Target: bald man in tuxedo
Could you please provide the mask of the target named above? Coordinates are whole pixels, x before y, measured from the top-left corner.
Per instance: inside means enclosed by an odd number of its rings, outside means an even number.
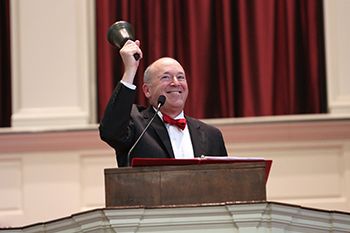
[[[128,40],[120,51],[125,69],[122,79],[117,85],[108,103],[99,127],[100,135],[101,139],[106,142],[115,149],[119,167],[129,166],[128,153],[149,122],[156,112],[159,96],[164,95],[167,99],[152,123],[130,154],[130,160],[134,158],[168,158],[185,159],[203,156],[227,156],[225,145],[221,132],[217,128],[185,115],[183,110],[189,92],[185,72],[179,62],[174,59],[166,57],[159,59],[153,63],[145,70],[144,77],[144,83],[141,89],[151,105],[149,108],[133,104],[134,98],[136,94],[136,87],[133,83],[135,75],[142,57],[142,53],[139,40],[135,41]],[[140,55],[140,59],[136,61],[133,55],[136,53]],[[178,127],[173,120],[182,122]]]

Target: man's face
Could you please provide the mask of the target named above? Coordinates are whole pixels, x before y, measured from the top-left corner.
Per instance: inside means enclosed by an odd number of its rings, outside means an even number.
[[[174,117],[178,115],[183,109],[188,95],[188,88],[185,73],[181,65],[177,61],[170,58],[164,58],[157,61],[153,64],[152,77],[149,83],[144,84],[143,88],[145,95],[153,106],[157,106],[157,102],[160,95],[164,95],[166,97],[166,101],[161,111],[170,116]]]

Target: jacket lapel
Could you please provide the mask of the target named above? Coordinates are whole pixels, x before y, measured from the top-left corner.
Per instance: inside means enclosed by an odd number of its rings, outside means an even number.
[[[153,128],[158,135],[160,140],[163,144],[171,158],[175,158],[174,153],[172,149],[171,142],[166,128],[163,122],[158,115],[157,115],[154,120],[150,126],[151,127]],[[143,117],[150,120],[154,116],[155,112],[152,106],[143,112]]]
[[[189,117],[186,117],[189,130],[195,157],[200,157],[201,155],[205,155],[205,150],[204,152],[205,144],[205,135],[203,131],[201,129],[199,124],[195,121]]]

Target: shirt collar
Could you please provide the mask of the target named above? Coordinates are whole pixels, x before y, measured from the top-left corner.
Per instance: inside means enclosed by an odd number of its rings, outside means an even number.
[[[182,110],[180,114],[174,118],[174,119],[178,120],[176,119],[181,119],[185,118],[184,115],[184,111]],[[163,119],[163,115],[160,110],[159,112],[158,110],[158,116],[162,119]],[[156,111],[156,108],[153,106],[152,106],[155,111]]]

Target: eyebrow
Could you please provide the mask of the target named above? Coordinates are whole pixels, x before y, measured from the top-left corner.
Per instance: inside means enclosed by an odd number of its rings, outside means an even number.
[[[176,76],[181,75],[185,75],[185,73],[183,72],[178,72],[176,75]],[[167,71],[167,72],[162,73],[160,76],[162,76],[166,74],[170,75],[171,73]]]

